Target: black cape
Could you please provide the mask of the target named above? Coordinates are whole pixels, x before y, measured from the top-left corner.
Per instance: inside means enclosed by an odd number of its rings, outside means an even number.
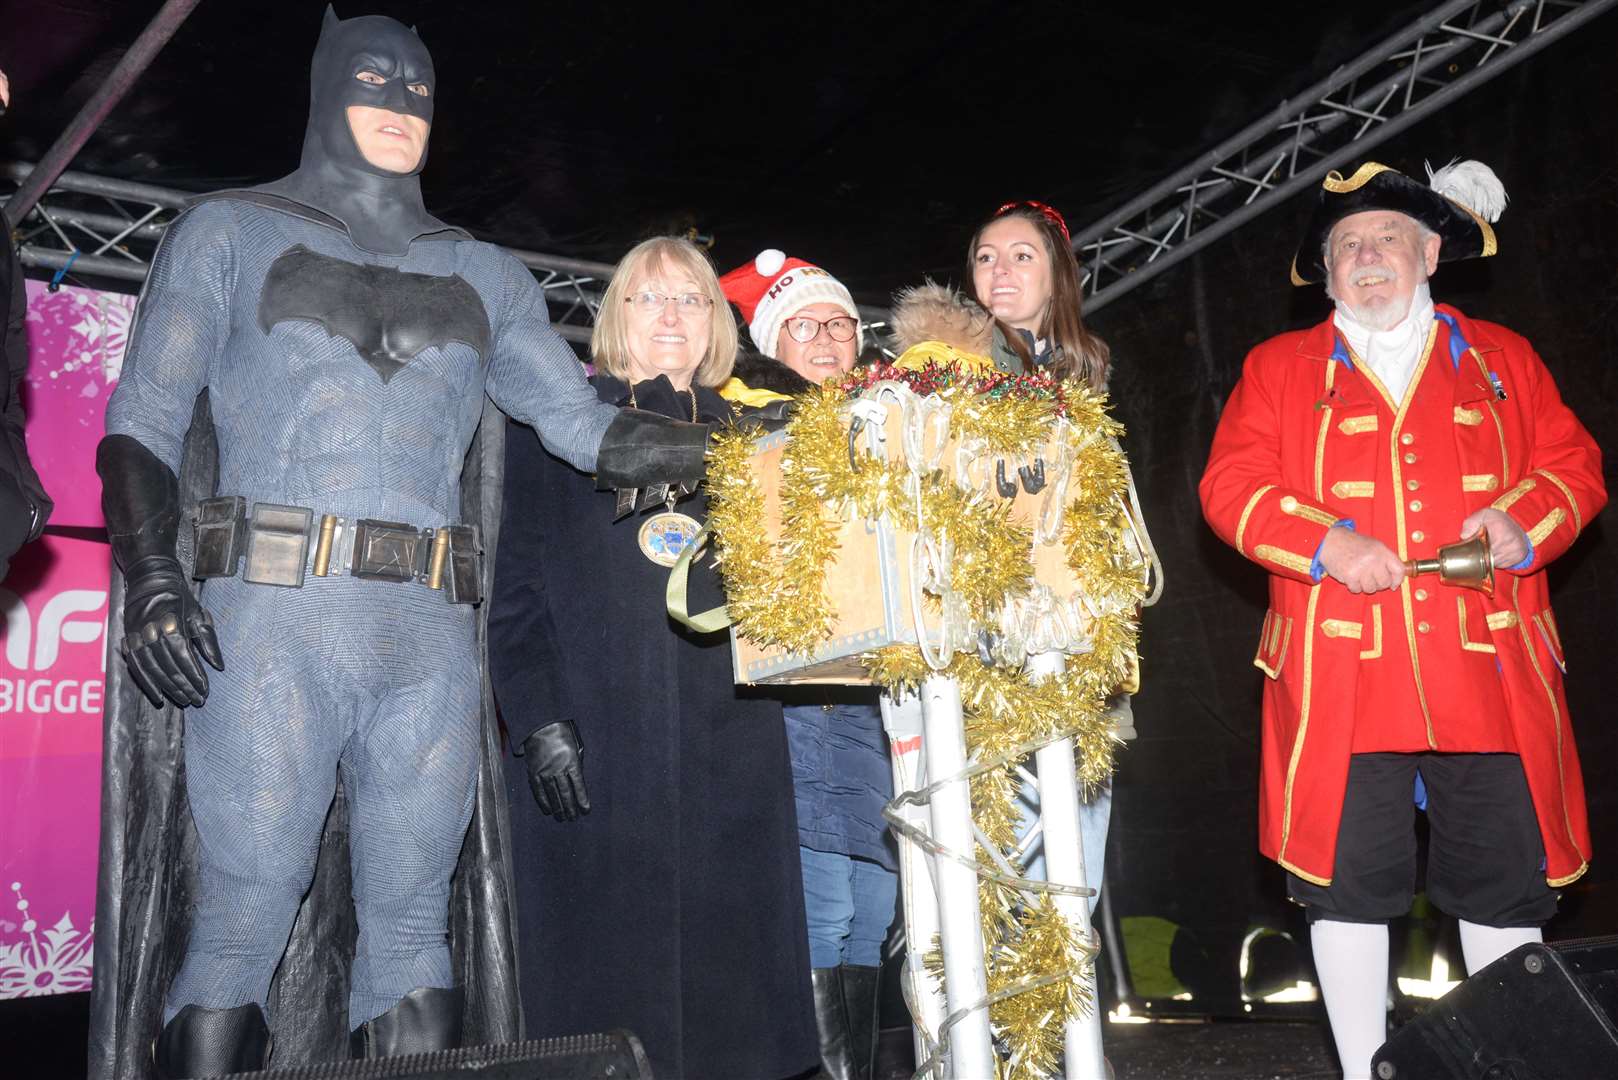
[[[649,513],[613,523],[615,497],[543,451],[533,430],[513,424],[508,434],[506,525],[491,620],[490,657],[504,720],[515,743],[542,724],[572,718],[581,734],[583,772],[593,810],[578,821],[559,823],[538,813],[521,758],[508,762],[519,911],[520,978],[531,1038],[623,1027],[640,1037],[659,1080],[730,1078],[765,1080],[799,1074],[818,1060],[792,782],[780,702],[734,686],[728,635],[696,636],[673,623],[663,609],[668,570],[643,557],[636,538]],[[636,384],[638,407],[689,420],[692,400],[660,378]],[[706,559],[692,573],[690,609],[699,611],[723,599]],[[602,401],[627,404],[625,384],[599,375],[592,380]],[[730,415],[716,393],[697,391],[703,420]],[[700,521],[705,501],[698,495],[676,507]]]
[[[196,835],[185,793],[181,710],[153,707],[128,676],[120,652],[124,580],[115,568],[110,600],[99,867],[89,1048],[90,1080],[129,1080],[151,1077],[152,1044],[161,1027],[164,995],[185,953],[194,888]],[[484,676],[483,747],[474,812],[451,888],[450,937],[457,984],[465,989],[463,1040],[468,1045],[520,1039],[509,829],[498,732],[489,682]],[[323,834],[314,881],[298,913],[284,958],[270,989],[269,1010],[276,1068],[347,1058],[349,970],[358,929],[350,892],[347,806],[340,783]],[[486,399],[482,421],[466,457],[462,478],[462,520],[481,523],[486,553],[484,592],[488,596],[499,527],[505,419]],[[182,507],[215,493],[217,447],[205,393],[198,399],[180,472]],[[478,648],[485,653],[488,602],[478,608]],[[190,530],[181,528],[180,559],[190,568]]]

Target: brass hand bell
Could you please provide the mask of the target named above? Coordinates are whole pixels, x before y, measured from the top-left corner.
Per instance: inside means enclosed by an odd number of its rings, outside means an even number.
[[[1436,558],[1407,560],[1405,566],[1409,574],[1416,575],[1436,572],[1443,583],[1459,587],[1473,589],[1492,596],[1493,588],[1493,566],[1488,529],[1481,529],[1470,539],[1447,545],[1439,549]]]

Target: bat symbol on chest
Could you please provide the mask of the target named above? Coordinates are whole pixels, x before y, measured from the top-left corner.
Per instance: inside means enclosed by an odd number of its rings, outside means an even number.
[[[486,358],[491,335],[487,314],[476,290],[460,275],[438,276],[350,262],[320,254],[299,244],[275,259],[262,287],[258,315],[259,328],[267,335],[275,325],[288,319],[318,323],[330,336],[346,339],[386,383],[424,349],[459,342],[475,350],[481,363]]]

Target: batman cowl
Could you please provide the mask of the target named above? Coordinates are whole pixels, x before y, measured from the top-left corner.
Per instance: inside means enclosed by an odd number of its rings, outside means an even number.
[[[310,108],[299,169],[278,181],[252,188],[217,192],[203,198],[230,198],[253,202],[344,231],[362,251],[385,256],[404,256],[417,238],[471,239],[470,235],[431,216],[424,207],[418,176],[426,160],[426,149],[411,173],[384,170],[364,159],[346,117],[349,105],[364,105],[417,117],[431,124],[438,86],[431,55],[415,31],[385,16],[364,16],[340,20],[328,4],[311,66]],[[362,82],[355,75],[368,69],[383,77],[381,85]],[[407,89],[411,84],[425,86],[428,93],[422,96]]]

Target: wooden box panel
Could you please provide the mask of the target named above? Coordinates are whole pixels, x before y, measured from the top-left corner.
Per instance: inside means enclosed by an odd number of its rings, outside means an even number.
[[[893,643],[917,643],[910,597],[912,531],[898,529],[885,519],[869,524],[861,520],[843,522],[837,534],[839,553],[828,569],[826,587],[835,611],[831,636],[809,655],[790,654],[779,648],[763,650],[732,630],[734,675],[738,683],[790,684],[803,683],[861,685],[870,683],[858,656]],[[780,461],[788,440],[782,431],[759,438],[751,463],[763,497],[765,526],[771,540],[780,540]],[[1063,599],[1076,591],[1078,585],[1067,563],[1067,551],[1059,540],[1045,545],[1033,540],[1028,556],[1032,576]],[[1032,533],[1039,513],[1056,488],[1053,474],[1044,490],[1030,495],[1019,485],[1010,516]],[[900,408],[889,407],[881,441],[890,453],[901,453]],[[941,458],[945,474],[953,476],[958,436],[952,435]],[[989,463],[989,499],[1003,499],[993,487],[993,463]],[[1007,461],[1008,478],[1015,478],[1015,462]],[[1054,447],[1047,457],[1047,473],[1055,456]],[[929,640],[936,643],[936,628],[930,629]],[[858,440],[863,452],[867,438]]]

